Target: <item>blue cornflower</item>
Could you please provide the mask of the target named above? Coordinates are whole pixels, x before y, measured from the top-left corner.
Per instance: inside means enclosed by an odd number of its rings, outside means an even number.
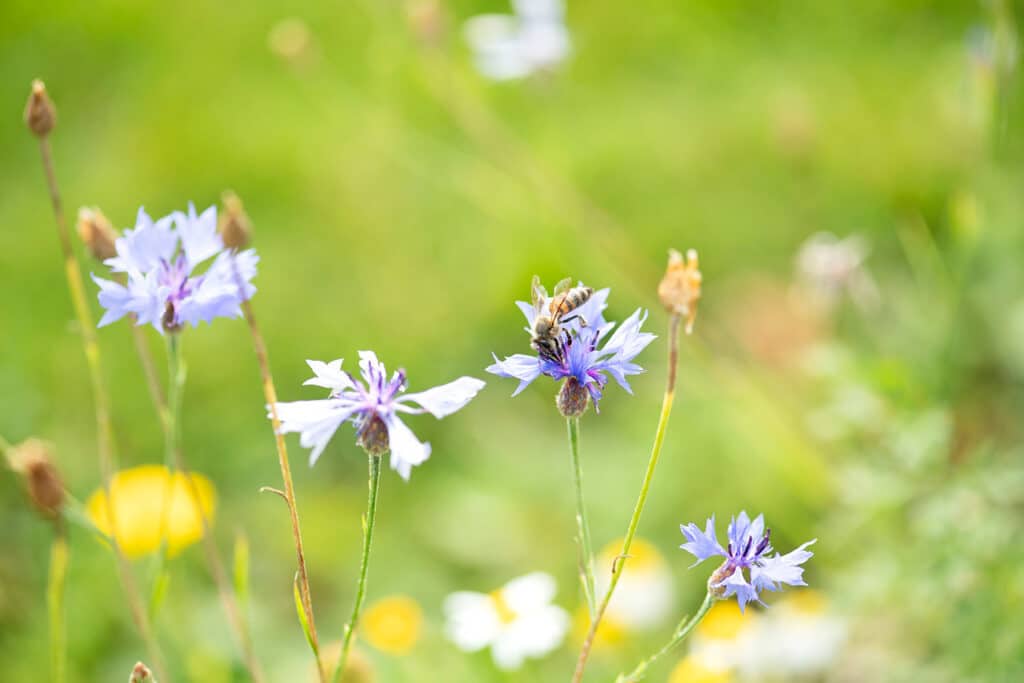
[[[687,542],[679,547],[698,558],[693,566],[713,556],[726,557],[725,561],[711,576],[708,583],[709,591],[718,597],[725,599],[735,595],[742,611],[747,603],[753,601],[761,602],[758,595],[761,590],[778,591],[782,584],[794,586],[807,586],[802,577],[804,568],[800,566],[814,555],[805,549],[818,539],[811,540],[785,555],[767,556],[773,549],[770,543],[771,530],[765,528],[763,514],[751,521],[746,512],[742,510],[738,517],[733,518],[728,528],[729,544],[724,550],[716,538],[714,515],[708,520],[704,532],[694,522],[680,527]],[[749,584],[742,570],[747,568],[751,574]]]
[[[608,337],[615,324],[604,319],[603,313],[610,290],[606,288],[594,292],[588,301],[572,312],[572,319],[560,324],[564,334],[558,342],[557,353],[515,354],[500,361],[494,354],[494,362],[486,371],[499,376],[516,378],[520,382],[513,395],[517,395],[541,375],[546,375],[557,381],[569,380],[566,384],[586,390],[580,412],[584,409],[588,393],[596,411],[609,375],[628,392],[633,393],[626,377],[643,372],[643,368],[632,361],[656,336],[639,330],[647,317],[646,311],[638,309]],[[535,306],[525,302],[516,302],[527,319],[526,331],[531,333],[538,309],[544,310],[554,297],[550,297]]]
[[[239,252],[227,251],[217,230],[216,207],[212,206],[197,216],[195,208],[190,202],[187,213],[177,211],[154,222],[142,207],[138,212],[135,229],[126,231],[115,243],[116,255],[104,261],[113,272],[127,274],[127,285],[92,275],[100,290],[97,298],[106,310],[98,326],[105,326],[129,314],[136,316],[137,324],[151,324],[160,331],[178,331],[186,322],[194,327],[201,321],[210,322],[216,317],[239,317],[241,300],[250,298],[256,291],[250,281],[256,274],[257,254],[251,249]],[[215,258],[204,274],[196,274],[196,268],[211,258]],[[243,281],[244,293],[239,286],[238,277]]]
[[[419,393],[403,394],[406,388],[406,373],[400,369],[388,379],[385,367],[372,351],[359,351],[361,382],[341,368],[343,360],[339,359],[326,363],[314,360],[307,361],[315,376],[303,383],[328,389],[331,393],[328,399],[277,403],[282,433],[300,432],[300,442],[303,447],[312,449],[309,463],[313,466],[343,421],[351,421],[356,430],[358,444],[377,457],[390,450],[390,466],[407,480],[413,467],[427,460],[431,452],[430,443],[421,443],[399,417],[398,413],[415,414],[429,413],[438,419],[459,411],[486,385],[481,380],[466,376]],[[410,402],[418,404],[419,408],[405,405]]]

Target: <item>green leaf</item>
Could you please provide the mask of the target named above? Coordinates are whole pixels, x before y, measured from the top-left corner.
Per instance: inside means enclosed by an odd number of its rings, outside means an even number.
[[[299,583],[299,576],[296,572],[293,582],[293,593],[298,617],[309,645],[315,656],[319,659],[319,652],[311,633],[303,604]]]

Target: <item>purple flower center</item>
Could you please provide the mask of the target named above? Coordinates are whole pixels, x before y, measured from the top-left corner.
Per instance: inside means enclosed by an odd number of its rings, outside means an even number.
[[[749,536],[746,541],[741,552],[737,553],[734,549],[733,544],[730,542],[727,547],[727,552],[728,558],[727,562],[729,569],[725,576],[730,576],[736,568],[744,568],[749,567],[766,553],[771,551],[770,538],[772,529],[768,528],[754,547],[754,536]]]

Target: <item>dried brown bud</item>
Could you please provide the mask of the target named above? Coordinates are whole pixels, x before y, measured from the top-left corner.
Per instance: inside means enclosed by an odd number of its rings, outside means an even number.
[[[36,509],[47,519],[53,519],[58,516],[63,505],[65,493],[62,481],[52,461],[52,445],[38,439],[31,438],[9,449],[7,457],[10,468],[23,476],[29,498]]]
[[[587,389],[582,385],[578,381],[575,377],[570,377],[565,380],[556,399],[556,404],[561,414],[565,417],[579,417],[584,413],[588,405],[589,393]]]
[[[93,257],[101,262],[116,255],[115,242],[117,238],[117,234],[111,223],[98,208],[83,207],[79,209],[77,227],[78,233]]]
[[[226,191],[221,198],[224,208],[219,220],[219,230],[225,246],[230,249],[244,249],[250,243],[252,232],[252,224],[244,209],[242,202],[237,195],[230,191]]]
[[[389,446],[389,436],[386,423],[376,413],[370,417],[368,421],[361,426],[357,442],[365,451],[371,455],[379,457],[388,452]]]
[[[129,679],[129,683],[157,683],[151,672],[142,662],[138,662],[133,668]]]
[[[691,334],[697,311],[697,303],[701,296],[702,277],[698,267],[698,256],[696,250],[689,249],[684,262],[683,254],[671,248],[666,273],[658,287],[658,295],[663,304],[669,312],[686,317],[686,332]]]
[[[446,31],[446,18],[439,0],[407,0],[405,7],[405,16],[414,36],[424,44],[432,47],[440,44]]]
[[[32,133],[41,138],[46,137],[54,128],[56,121],[56,108],[47,93],[44,83],[38,79],[33,81],[32,88],[24,113],[25,122]]]
[[[183,328],[183,324],[177,320],[176,310],[171,302],[168,302],[161,318],[161,323],[163,328],[167,333],[172,334],[180,332]]]
[[[707,585],[708,593],[717,599],[721,599],[725,596],[726,588],[722,583],[731,576],[737,570],[731,566],[727,560],[715,570],[708,579]]]

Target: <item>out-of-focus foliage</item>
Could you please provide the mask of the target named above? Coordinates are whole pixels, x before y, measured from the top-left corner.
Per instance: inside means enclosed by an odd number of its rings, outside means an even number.
[[[1019,417],[1024,406],[1024,184],[1016,26],[1011,2],[725,2],[570,3],[565,16],[573,47],[564,63],[526,79],[493,84],[477,72],[459,26],[473,14],[510,11],[505,3],[462,0],[439,7],[424,2],[170,3],[11,1],[0,7],[0,189],[0,332],[0,434],[13,442],[35,435],[54,443],[62,479],[79,500],[100,486],[91,395],[34,141],[18,120],[32,78],[44,78],[59,111],[52,142],[65,204],[99,206],[118,229],[131,225],[139,205],[160,216],[192,199],[202,209],[231,188],[246,202],[261,260],[255,300],[282,400],[304,399],[305,358],[350,358],[366,347],[425,387],[468,373],[489,380],[480,398],[446,421],[421,420],[434,454],[407,484],[389,473],[382,484],[368,601],[399,594],[415,599],[424,616],[416,641],[359,639],[359,674],[381,681],[565,681],[575,660],[580,628],[553,655],[500,674],[486,652],[464,655],[444,638],[441,601],[454,590],[488,591],[530,571],[547,571],[559,581],[556,602],[575,615],[579,605],[569,458],[550,383],[509,399],[515,383],[483,376],[491,354],[528,350],[515,299],[526,300],[532,273],[551,283],[567,275],[614,291],[609,320],[648,306],[650,329],[665,336],[656,290],[668,247],[699,249],[705,286],[695,333],[683,341],[677,404],[640,533],[666,559],[675,587],[664,622],[599,639],[587,680],[610,680],[664,643],[677,620],[698,606],[709,568],[688,570],[678,524],[745,509],[766,514],[782,551],[817,536],[806,576],[845,634],[825,670],[803,675],[822,680],[1019,680],[1023,675],[1024,452]],[[281,481],[245,323],[222,321],[185,334],[184,450],[218,493],[215,535],[225,558],[241,528],[249,539],[248,611],[258,654],[273,681],[314,680],[292,596],[294,557],[287,512],[278,497],[258,491]],[[312,472],[295,441],[292,458],[321,639],[339,640],[353,597],[366,488],[363,455],[348,440],[345,427]],[[663,337],[637,359],[648,370],[583,418],[581,446],[596,547],[624,534],[649,450],[665,376]],[[17,476],[0,477],[0,681],[36,681],[47,663],[45,589],[51,528],[30,511]],[[94,536],[72,526],[68,588],[69,680],[121,680],[143,653],[120,594],[110,553]],[[172,558],[156,630],[180,681],[246,681],[198,546]],[[163,437],[125,324],[100,329],[121,465],[162,463]],[[657,667],[648,680],[678,680],[743,678],[750,672],[726,660],[710,671],[694,643]],[[864,247],[849,280],[840,259],[798,258],[805,240],[823,231]],[[134,564],[145,587],[163,570],[145,557]],[[163,359],[163,342],[147,329],[154,354]],[[77,244],[87,271],[104,272]]]

